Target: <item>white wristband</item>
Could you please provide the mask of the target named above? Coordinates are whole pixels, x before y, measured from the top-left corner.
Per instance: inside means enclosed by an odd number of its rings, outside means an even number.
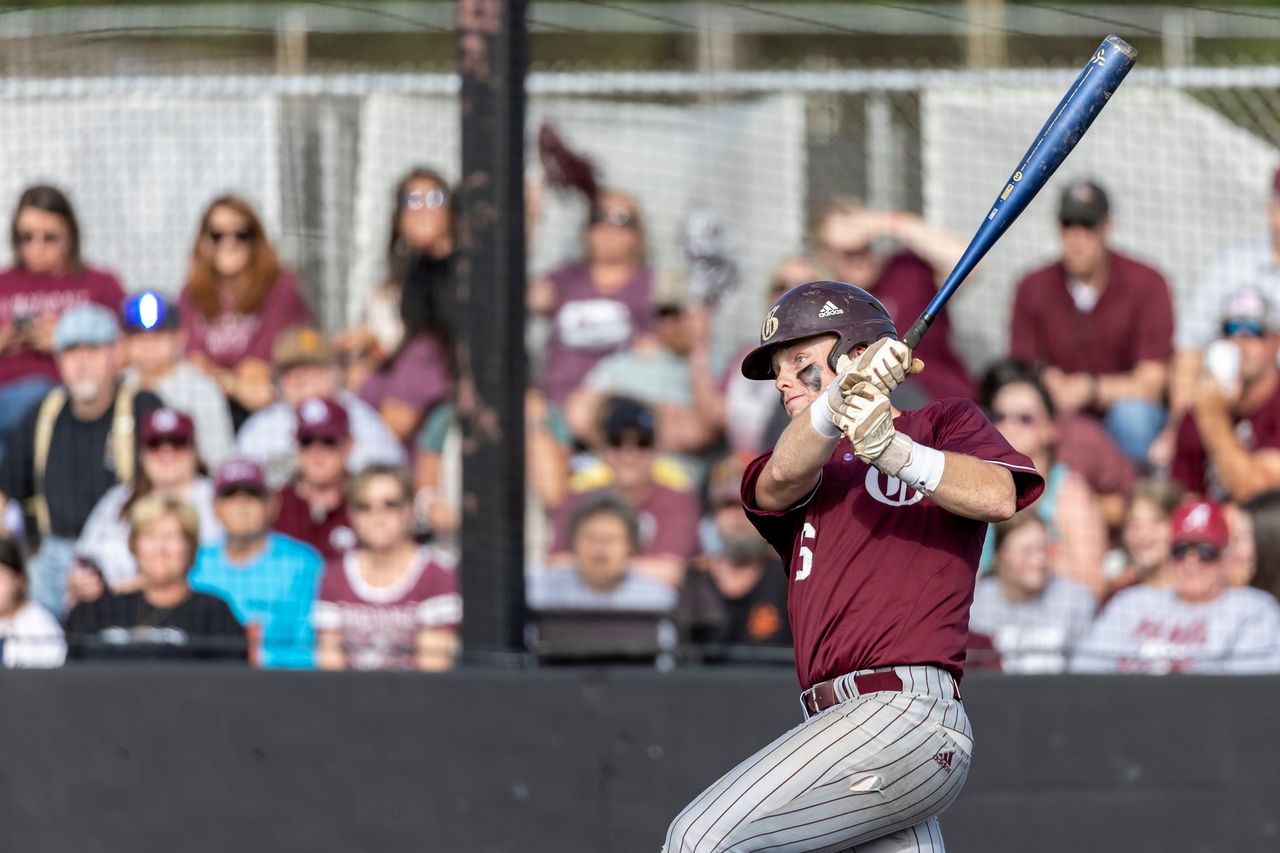
[[[938,486],[942,478],[945,464],[945,457],[943,452],[913,441],[911,461],[900,470],[896,476],[903,482],[927,493],[932,493]]]
[[[810,423],[815,431],[824,438],[835,438],[841,435],[841,430],[833,422],[834,414],[827,400],[827,396],[824,391],[809,407]]]

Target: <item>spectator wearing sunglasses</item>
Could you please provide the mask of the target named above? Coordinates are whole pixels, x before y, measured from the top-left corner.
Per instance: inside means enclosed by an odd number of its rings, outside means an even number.
[[[377,409],[382,418],[407,449],[427,415],[451,395],[453,383],[454,271],[455,226],[453,196],[445,179],[437,171],[419,166],[401,178],[394,190],[387,256],[387,279],[369,296],[362,325],[338,335],[334,343],[347,368],[346,384]]]
[[[22,191],[11,219],[10,235],[13,266],[0,273],[0,449],[24,413],[60,382],[54,356],[54,330],[60,315],[79,304],[95,303],[115,312],[125,296],[119,280],[111,273],[85,265],[81,257],[80,232],[76,214],[67,196],[54,186],[36,185]]]
[[[604,493],[614,494],[637,515],[639,526],[639,551],[632,564],[638,572],[678,589],[689,561],[698,551],[700,506],[689,477],[679,464],[656,452],[656,419],[652,410],[637,401],[625,398],[610,398],[602,408],[602,432],[604,440],[598,464],[585,467],[572,477],[570,498],[558,510],[550,560],[553,566],[566,564],[571,560],[569,528],[576,507]]]
[[[528,296],[529,312],[550,318],[551,329],[542,372],[542,388],[550,403],[562,407],[599,361],[630,346],[636,339],[654,332],[654,277],[646,261],[645,231],[635,199],[616,190],[605,190],[589,213],[584,235],[585,258],[566,263],[531,284]]]
[[[295,434],[298,450],[298,474],[277,493],[277,513],[272,526],[274,530],[311,545],[327,560],[332,560],[356,546],[356,536],[351,526],[346,495],[348,461],[352,446],[350,426],[346,410],[334,400],[325,398],[308,398],[298,408]]]
[[[313,547],[269,529],[274,512],[274,500],[261,467],[248,459],[234,458],[224,463],[216,472],[214,510],[226,534],[220,541],[200,548],[189,580],[193,589],[223,598],[249,633],[251,661],[264,668],[311,669],[314,664],[314,639],[310,618],[323,567],[323,560]]]
[[[1167,465],[1173,451],[1173,440],[1182,413],[1192,408],[1202,368],[1205,348],[1220,336],[1220,308],[1227,296],[1245,289],[1255,289],[1265,294],[1280,294],[1280,169],[1276,169],[1267,183],[1262,213],[1265,221],[1249,239],[1229,247],[1206,266],[1200,279],[1187,295],[1176,317],[1175,338],[1176,353],[1170,392],[1170,404],[1173,420],[1162,436],[1163,463]]]
[[[227,402],[216,382],[184,357],[185,337],[180,327],[177,305],[153,289],[131,295],[125,302],[122,312],[126,368],[125,377],[141,389],[154,393],[169,407],[190,417],[194,425],[195,444],[201,460],[209,469],[215,469],[234,450],[234,432]]]
[[[1167,281],[1157,270],[1115,250],[1111,245],[1112,224],[1107,194],[1095,183],[1080,180],[1065,187],[1058,210],[1060,259],[1027,274],[1017,285],[1010,325],[1010,356],[1016,359],[1045,366],[1044,381],[1061,413],[1083,412],[1101,418],[1118,445],[1134,462],[1145,462],[1150,446],[1168,419],[1163,403],[1168,382],[1168,365],[1173,353],[1173,306]]]
[[[1207,348],[1193,406],[1181,419],[1176,437],[1171,473],[1188,491],[1222,501],[1244,502],[1280,487],[1280,370],[1276,360],[1280,335],[1276,335],[1270,302],[1263,292],[1250,288],[1229,295],[1221,312],[1221,337]]]
[[[837,197],[828,201],[815,216],[812,236],[818,260],[828,267],[837,279],[870,290],[888,311],[901,335],[926,307],[966,247],[960,238],[909,213],[871,210],[853,198]],[[927,364],[925,372],[902,384],[892,399],[899,409],[914,409],[944,397],[975,398],[974,389],[965,366],[953,348],[948,312],[941,312],[915,354]]]
[[[213,509],[214,484],[202,474],[194,442],[195,428],[191,417],[167,407],[148,412],[141,421],[139,436],[141,449],[139,473],[132,485],[119,484],[113,487],[97,502],[76,544],[76,554],[96,566],[110,591],[120,593],[135,591],[139,582],[138,569],[130,543],[131,530],[129,519],[133,506],[148,495],[155,494],[184,503],[195,511],[202,545],[221,539],[223,532]]]
[[[1224,555],[1229,539],[1228,524],[1220,505],[1199,497],[1182,504],[1173,515],[1171,588],[1137,586],[1118,593],[1103,611],[1070,665],[1075,672],[1247,674],[1280,672],[1280,605],[1267,593],[1254,588],[1229,587]]]
[[[274,399],[270,358],[275,339],[287,328],[312,322],[312,315],[293,274],[282,266],[253,207],[241,197],[230,195],[217,198],[205,209],[193,247],[187,278],[178,303],[188,358],[216,380],[229,401],[233,421],[237,427],[252,413],[262,409]]]
[[[414,669],[437,672],[451,667],[456,657],[462,608],[452,557],[436,548],[421,547],[413,540],[413,487],[409,471],[402,466],[373,465],[356,474],[349,485],[349,498],[359,546],[328,562],[313,616],[317,642],[317,664],[324,669]]]
[[[1107,545],[1107,527],[1105,514],[1098,492],[1081,472],[1066,462],[1059,453],[1059,444],[1066,431],[1058,422],[1052,398],[1032,366],[1010,362],[997,365],[989,370],[983,381],[984,399],[994,425],[1014,448],[1029,457],[1046,480],[1045,492],[1032,509],[1046,525],[1050,544],[1051,564],[1056,574],[1084,585],[1097,595],[1103,590],[1103,560]],[[988,569],[995,557],[993,529],[989,532],[982,565]]]

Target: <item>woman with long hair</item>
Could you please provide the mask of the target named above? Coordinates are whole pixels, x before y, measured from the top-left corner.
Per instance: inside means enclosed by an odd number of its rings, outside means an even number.
[[[162,407],[149,413],[140,426],[140,471],[132,487],[121,484],[113,487],[98,501],[88,519],[76,544],[76,554],[97,566],[101,574],[101,583],[82,577],[86,569],[73,568],[69,585],[72,599],[83,600],[95,597],[94,592],[103,582],[115,593],[135,590],[139,585],[138,569],[130,544],[129,516],[133,506],[148,495],[158,494],[190,505],[197,514],[202,544],[221,538],[222,529],[213,510],[213,483],[202,473],[194,441],[194,424],[186,414]]]
[[[57,620],[50,612],[28,597],[27,591],[25,561],[20,547],[12,538],[0,536],[0,666],[8,668],[44,668],[61,666],[66,655],[63,631]]]
[[[119,281],[112,273],[86,265],[81,256],[81,233],[76,213],[68,197],[59,189],[44,184],[26,188],[20,196],[11,219],[10,236],[13,265],[0,273],[0,447],[21,416],[61,380],[52,355],[54,328],[61,313],[90,301],[117,312],[125,295]]]
[[[368,298],[363,325],[340,334],[335,342],[349,364],[348,384],[357,389],[361,397],[376,407],[388,425],[407,446],[427,415],[453,392],[452,366],[454,283],[454,196],[443,176],[432,168],[416,167],[395,184],[386,260],[387,278]]]
[[[549,401],[560,407],[600,360],[629,346],[636,338],[654,332],[655,326],[653,273],[646,261],[645,230],[637,203],[631,196],[616,190],[604,190],[590,211],[583,235],[585,257],[562,264],[545,277],[533,280],[528,293],[529,312],[550,318],[551,328],[542,374],[542,388]]]
[[[351,518],[359,543],[355,549],[328,562],[312,615],[316,636],[316,662],[322,669],[398,669],[443,670],[452,666],[457,649],[457,630],[462,613],[452,559],[438,549],[420,546],[413,540],[413,487],[409,471],[401,466],[369,465],[351,480],[348,491]]]
[[[252,205],[237,195],[224,195],[211,202],[203,214],[194,244],[187,279],[180,298],[180,314],[189,359],[216,379],[229,401],[237,428],[251,413],[265,407],[274,397],[270,360],[273,342],[280,333],[292,327],[312,324],[312,313],[302,295],[296,277],[282,266]]]

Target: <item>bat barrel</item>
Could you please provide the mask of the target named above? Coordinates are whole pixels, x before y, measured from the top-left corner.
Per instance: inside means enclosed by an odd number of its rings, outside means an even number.
[[[1011,175],[967,248],[932,300],[903,338],[908,346],[914,348],[955,291],[987,252],[1027,206],[1078,143],[1137,60],[1137,51],[1120,37],[1111,34],[1102,42],[1052,113]]]

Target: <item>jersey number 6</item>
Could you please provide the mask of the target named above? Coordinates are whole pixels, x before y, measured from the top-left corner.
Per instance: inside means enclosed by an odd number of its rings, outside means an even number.
[[[811,573],[813,560],[813,550],[803,543],[807,540],[816,540],[816,530],[811,523],[805,522],[803,526],[801,544],[799,551],[799,556],[801,560],[801,569],[795,576],[795,581],[801,581],[807,578]]]

